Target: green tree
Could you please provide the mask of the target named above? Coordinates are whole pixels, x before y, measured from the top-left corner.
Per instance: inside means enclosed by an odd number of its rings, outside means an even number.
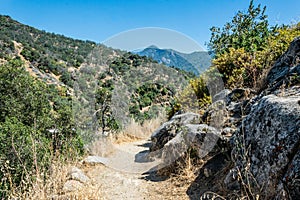
[[[277,34],[278,28],[276,27],[269,27],[267,16],[265,13],[266,7],[261,8],[262,5],[254,6],[253,0],[251,0],[247,11],[243,12],[239,11],[233,18],[231,22],[226,23],[222,29],[215,27],[210,28],[212,32],[210,41],[208,47],[216,54],[212,62],[214,68],[218,69],[221,75],[226,87],[230,88],[241,87],[247,87],[256,88],[257,86],[258,79],[263,70],[267,66],[264,66],[264,51],[269,48],[270,43],[269,39]]]
[[[251,52],[263,49],[267,44],[267,38],[275,31],[270,30],[267,18],[265,14],[266,7],[261,8],[260,3],[256,8],[254,5],[253,0],[251,0],[247,11],[245,12],[239,11],[233,18],[231,22],[227,22],[222,29],[218,27],[211,27],[211,37],[210,41],[208,45],[209,49],[215,53],[216,57],[218,57],[225,53],[228,53],[230,48],[238,49],[243,47],[247,52]]]

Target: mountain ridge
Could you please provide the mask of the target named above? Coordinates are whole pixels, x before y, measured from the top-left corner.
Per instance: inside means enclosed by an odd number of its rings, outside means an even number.
[[[133,52],[135,53],[142,56],[146,56],[155,60],[159,63],[165,64],[166,65],[175,67],[185,71],[194,73],[195,75],[199,75],[209,67],[210,67],[211,63],[210,64],[211,57],[209,53],[204,51],[197,51],[190,53],[184,53],[177,51],[173,49],[161,49],[154,45],[150,45],[150,46],[138,52]]]

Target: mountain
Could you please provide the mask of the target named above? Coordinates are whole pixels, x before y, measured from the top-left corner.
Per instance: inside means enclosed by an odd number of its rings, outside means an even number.
[[[202,51],[189,53],[189,54],[179,52],[172,49],[161,49],[155,46],[156,45],[152,45],[139,52],[134,52],[140,55],[149,57],[155,60],[159,63],[160,63],[164,64],[168,66],[172,66],[186,71],[194,73],[196,75],[198,75],[210,66],[211,56],[206,52]]]

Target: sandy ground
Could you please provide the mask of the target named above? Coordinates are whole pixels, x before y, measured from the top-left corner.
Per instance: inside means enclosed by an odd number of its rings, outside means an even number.
[[[90,168],[87,172],[88,176],[92,178],[93,182],[96,182],[101,185],[101,191],[103,199],[112,200],[126,199],[134,200],[147,199],[151,200],[170,199],[189,199],[187,195],[185,194],[186,188],[180,187],[173,184],[171,179],[163,180],[158,177],[154,177],[145,173],[157,164],[156,162],[147,162],[143,157],[147,154],[149,141],[144,140],[128,143],[124,143],[115,145],[115,153],[109,156],[109,162],[105,165],[99,165]]]

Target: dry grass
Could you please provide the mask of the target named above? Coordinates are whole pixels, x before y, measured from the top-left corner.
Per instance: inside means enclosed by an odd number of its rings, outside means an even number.
[[[139,140],[148,139],[155,130],[161,125],[165,118],[164,115],[160,115],[158,118],[145,121],[143,124],[141,124],[137,122],[132,119],[128,126],[125,129],[118,133],[112,134],[106,137],[101,137],[89,146],[89,150],[91,155],[95,155],[103,157],[106,157],[114,153],[115,149],[114,144],[120,144],[125,143],[134,142]]]
[[[201,167],[206,163],[202,160],[197,158],[191,158],[190,152],[189,152],[182,158],[181,158],[174,163],[175,164],[161,169],[157,173],[162,176],[167,176],[174,185],[178,187],[188,187],[196,179],[197,175],[197,173]]]
[[[67,181],[68,173],[71,168],[76,163],[62,164],[58,161],[55,161],[51,166],[49,176],[44,180],[38,177],[36,180],[29,182],[24,182],[22,186],[12,190],[11,197],[10,199],[20,199],[37,200],[35,199],[43,200],[47,200],[51,199],[60,200],[66,199],[70,200],[75,200],[93,199],[98,200],[102,199],[100,189],[101,186],[96,184],[90,183],[87,184],[82,188],[74,192],[66,193],[63,190],[63,184]]]
[[[103,157],[106,157],[114,153],[114,146],[112,142],[111,138],[102,137],[92,143],[89,148],[90,152],[88,152],[92,155],[95,155]]]
[[[155,130],[164,122],[166,118],[164,114],[160,114],[157,118],[149,120],[144,121],[143,125],[139,123],[132,119],[128,126],[123,130],[119,133],[112,136],[113,142],[118,144],[122,143],[131,142],[143,139],[148,139]]]

